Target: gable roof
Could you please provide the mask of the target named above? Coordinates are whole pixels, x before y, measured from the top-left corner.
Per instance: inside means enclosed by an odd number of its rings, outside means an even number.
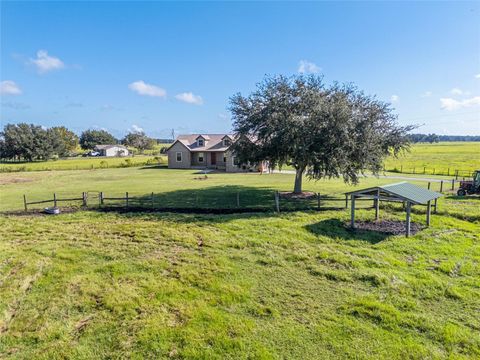
[[[201,152],[226,151],[230,146],[223,146],[223,138],[228,137],[233,141],[234,138],[232,134],[190,134],[188,135],[179,135],[176,140],[169,148],[167,151],[177,142],[182,143],[186,148],[192,152]],[[204,146],[198,146],[197,141],[199,137],[205,139]]]
[[[104,150],[116,147],[124,149],[128,149],[125,146],[121,145],[114,144],[112,145],[95,145],[95,147],[94,148],[98,150]]]
[[[429,190],[413,184],[406,182],[400,182],[398,183],[383,185],[365,189],[349,192],[345,194],[350,194],[362,196],[374,195],[378,191],[386,193],[392,197],[411,202],[415,204],[425,204],[429,201],[439,198],[444,195],[437,192]]]

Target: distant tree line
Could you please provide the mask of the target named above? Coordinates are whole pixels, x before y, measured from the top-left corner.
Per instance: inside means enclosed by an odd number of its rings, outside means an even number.
[[[157,142],[156,140],[149,137],[143,132],[132,132],[128,134],[121,140],[117,139],[106,130],[86,130],[81,133],[80,137],[65,127],[54,127],[48,128],[31,124],[21,123],[19,124],[6,124],[0,134],[0,159],[22,161],[46,160],[60,157],[75,156],[79,145],[84,150],[92,150],[96,145],[117,144],[121,143],[126,146],[133,147],[142,152],[149,149],[153,149]]]
[[[449,142],[467,142],[480,141],[480,136],[458,135],[448,135],[426,134],[409,134],[408,136],[411,142],[416,143],[426,143]]]

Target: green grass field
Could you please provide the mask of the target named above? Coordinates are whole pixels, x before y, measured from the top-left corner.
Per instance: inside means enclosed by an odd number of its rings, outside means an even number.
[[[0,163],[0,173],[11,172],[40,171],[67,170],[80,170],[106,168],[135,167],[148,165],[152,165],[160,163],[166,163],[166,156],[160,156],[136,155],[138,156],[124,158],[116,157],[104,158],[106,157],[83,157],[64,159],[46,161],[24,162],[6,162]]]
[[[206,181],[193,171],[170,170],[160,167],[132,167],[69,171],[0,173],[0,222],[0,359],[107,359],[111,358],[206,359],[478,359],[480,355],[480,204],[479,197],[461,198],[445,193],[430,227],[409,238],[368,231],[350,231],[345,225],[349,218],[349,210],[209,215],[163,213],[101,212],[92,203],[89,210],[50,216],[9,212],[23,209],[23,193],[32,201],[51,198],[54,191],[61,198],[102,191],[108,196],[149,196],[153,191],[159,202],[210,207],[234,206],[238,192],[243,206],[267,203],[273,209],[272,190],[290,190],[293,186],[293,174],[210,174]],[[338,195],[353,189],[337,179],[304,183],[305,190]],[[404,220],[405,213],[398,207],[381,208],[381,219]],[[370,177],[362,180],[360,187],[399,181],[391,179]],[[413,221],[424,224],[425,208],[414,206]],[[360,221],[374,218],[373,210],[360,209],[356,217]]]
[[[436,174],[453,176],[458,169],[461,177],[469,175],[471,171],[480,169],[480,142],[444,142],[435,144],[413,144],[411,152],[401,155],[398,159],[392,158],[387,159],[385,163],[386,170],[398,172],[422,174],[429,175]],[[166,155],[158,155],[161,148],[169,145],[162,144],[150,151],[146,150],[144,155],[139,155],[129,158],[128,163],[123,158],[80,158],[42,162],[24,163],[0,163],[0,172],[54,170],[77,170],[99,168],[105,168],[133,166],[142,166],[159,162],[166,164]]]
[[[480,143],[476,142],[441,142],[434,144],[414,144],[411,149],[411,152],[403,155],[397,159],[391,158],[386,161],[385,166],[387,170],[393,170],[420,174],[424,172],[424,167],[426,175],[434,173],[445,175],[449,174],[453,175],[456,170],[460,170],[460,175],[465,176],[471,171],[480,169]]]
[[[293,174],[269,174],[249,173],[231,174],[221,173],[209,174],[207,180],[203,180],[203,175],[194,170],[174,170],[152,166],[154,167],[101,169],[69,171],[6,173],[0,175],[1,196],[0,211],[23,209],[23,195],[26,194],[28,202],[52,199],[54,191],[58,198],[79,198],[83,192],[89,192],[92,204],[98,204],[98,200],[92,199],[101,191],[107,197],[123,197],[127,191],[130,197],[145,197],[147,201],[153,191],[159,206],[165,204],[171,207],[203,207],[228,208],[237,206],[237,193],[239,193],[241,206],[260,206],[264,205],[274,207],[273,190],[288,191],[293,190]],[[309,181],[305,179],[303,190],[317,192],[324,195],[343,196],[344,192],[354,190],[354,186],[348,186],[337,180]],[[359,186],[369,186],[401,181],[384,178],[369,177],[362,180]],[[439,190],[440,183],[432,183],[432,190]],[[412,181],[426,187],[428,182]],[[66,205],[79,205],[79,201],[65,204]],[[42,208],[42,204],[31,206],[31,208]]]

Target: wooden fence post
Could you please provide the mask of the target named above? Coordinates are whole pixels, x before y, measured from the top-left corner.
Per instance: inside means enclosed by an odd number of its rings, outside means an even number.
[[[85,207],[86,207],[87,203],[86,198],[86,193],[84,192],[82,192],[82,206]]]
[[[455,180],[458,180],[458,170],[455,170]]]
[[[103,205],[104,203],[104,194],[105,193],[101,192],[99,194],[99,201],[100,205]]]
[[[130,207],[129,206],[129,201],[128,192],[126,192],[126,199],[125,197],[126,201],[126,208]]]
[[[345,194],[345,208],[348,209],[348,196],[349,195]]]
[[[443,180],[441,180],[440,185],[440,193],[443,192]]]
[[[455,179],[452,179],[452,181],[451,190],[454,191],[455,185]]]
[[[27,204],[26,195],[24,193],[23,197],[24,201],[24,207],[26,213],[28,211]]]
[[[57,207],[57,202],[56,193],[54,193],[53,196],[54,207]]]
[[[426,174],[426,167],[424,167],[423,175],[424,174]]]
[[[428,182],[428,188],[430,191],[431,186],[431,182]]]

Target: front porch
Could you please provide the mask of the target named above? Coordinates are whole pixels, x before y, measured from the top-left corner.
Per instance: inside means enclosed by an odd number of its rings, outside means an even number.
[[[191,161],[191,168],[196,169],[210,169],[221,170],[226,171],[226,157],[224,152],[192,152]]]

